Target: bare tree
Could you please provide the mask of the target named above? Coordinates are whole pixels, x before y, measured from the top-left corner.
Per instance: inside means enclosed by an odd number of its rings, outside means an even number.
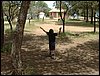
[[[16,75],[21,75],[22,73],[22,67],[21,56],[20,52],[21,54],[21,48],[23,36],[24,28],[26,20],[28,8],[29,8],[30,1],[22,1],[21,7],[20,10],[18,17],[18,21],[17,22],[15,31],[13,33],[12,48],[11,53],[12,61],[13,69],[14,67],[13,74]]]
[[[64,14],[63,17],[61,12],[62,6],[62,1],[60,1],[60,16],[63,23],[63,34],[65,31],[65,20],[66,14],[67,16],[69,12],[77,3],[78,2],[73,2],[73,3],[72,5],[70,1],[68,2],[69,1],[64,1],[66,8],[65,12],[64,10]]]

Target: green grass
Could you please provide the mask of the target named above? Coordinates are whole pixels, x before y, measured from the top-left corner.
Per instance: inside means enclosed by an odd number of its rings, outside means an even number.
[[[76,26],[89,27],[94,27],[94,24],[91,24],[91,22],[88,22],[82,21],[78,19],[69,19],[65,21],[66,26]],[[62,25],[62,20],[60,20],[56,22],[56,24],[61,25]],[[96,24],[96,27],[99,27],[99,24]]]
[[[33,67],[31,66],[29,66],[25,68],[23,72],[24,74],[22,75],[34,75],[38,74],[37,70]]]
[[[65,20],[68,21],[82,21],[79,19],[67,19],[69,20]]]
[[[46,24],[51,24],[51,22],[45,19],[44,18],[44,22],[42,19],[33,19],[29,22],[31,23],[38,24],[43,24],[48,23]]]
[[[10,53],[11,52],[12,44],[11,42],[8,42],[4,44],[4,46],[1,50],[1,52],[5,53],[4,52]]]
[[[89,32],[84,32],[78,33],[68,32],[70,31],[66,32],[60,34],[60,38],[68,37],[71,38],[69,37],[74,38],[75,38],[87,36],[94,35],[99,35],[99,32],[95,32],[95,34],[93,31]]]

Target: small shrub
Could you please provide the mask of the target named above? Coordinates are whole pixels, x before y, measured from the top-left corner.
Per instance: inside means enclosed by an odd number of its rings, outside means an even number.
[[[10,34],[11,32],[11,30],[10,29],[6,29],[5,32],[6,34]]]
[[[50,19],[53,19],[53,16],[50,16]]]
[[[10,53],[11,51],[12,45],[13,44],[9,42],[9,43],[4,44],[4,46],[1,50],[1,52],[6,52]]]
[[[26,67],[23,72],[24,75],[36,75],[37,73],[36,69],[33,69],[35,68],[28,66],[30,67]]]

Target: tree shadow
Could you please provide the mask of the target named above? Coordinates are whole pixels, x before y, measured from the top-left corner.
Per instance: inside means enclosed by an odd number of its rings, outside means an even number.
[[[44,36],[37,36],[34,34],[25,34],[23,37],[23,41],[22,48],[21,52],[22,64],[24,71],[28,68],[26,67],[31,67],[35,69],[31,69],[32,73],[32,76],[34,71],[34,75],[37,74],[35,75],[45,74],[45,72],[46,70],[46,73],[50,73],[54,75],[58,75],[61,74],[61,75],[65,74],[69,75],[67,74],[77,73],[77,75],[83,75],[84,73],[89,74],[93,72],[93,70],[98,71],[99,71],[99,40],[93,40],[83,43],[85,44],[80,44],[75,47],[69,48],[71,49],[67,49],[63,50],[66,52],[59,52],[59,49],[55,50],[55,59],[51,59],[49,55],[48,41],[48,37],[46,35]],[[61,38],[57,37],[57,44],[61,44],[64,45],[64,43],[70,43],[72,42],[69,38],[69,41],[66,37],[64,41],[64,39],[59,39]],[[43,48],[42,50],[42,46],[45,46],[44,50]],[[7,67],[9,66],[8,64]],[[4,67],[6,67],[5,65]]]
[[[70,66],[74,66],[73,63],[75,63],[79,65],[75,67],[78,67],[76,68],[80,67],[79,71],[80,69],[80,72],[84,71],[82,72],[92,73],[93,69],[96,71],[99,71],[99,41],[98,40],[92,41],[94,40],[90,41],[89,41],[83,44],[80,44],[75,47],[70,48],[69,51],[67,48],[66,51],[67,49],[67,54],[68,54],[66,58],[65,56],[63,57],[67,60],[64,61],[71,63],[69,64],[73,64]],[[75,69],[72,71],[76,72],[79,70],[75,70]],[[82,69],[83,68],[85,69]]]
[[[47,35],[42,35],[44,36],[40,35],[42,36],[38,36],[34,34],[25,34],[23,37],[23,46],[26,46],[28,49],[28,46],[33,48],[30,49],[36,49],[37,47],[35,46],[38,46],[38,48],[49,43],[49,40]],[[67,37],[61,38],[58,36],[56,37],[56,41],[57,45],[59,42],[60,44],[63,43],[61,44],[67,43],[71,43],[73,41],[71,39]]]
[[[43,75],[46,70],[47,73],[51,73],[50,72],[55,75],[62,74],[66,74],[77,73],[77,75],[79,74],[83,75],[85,72],[85,74],[89,74],[93,72],[93,68],[96,71],[100,70],[99,69],[99,45],[98,40],[92,41],[94,40],[90,41],[86,42],[87,43],[77,45],[76,47],[73,47],[69,49],[64,50],[67,52],[63,53],[59,52],[59,49],[55,51],[55,59],[51,59],[49,56],[49,51],[48,47],[43,49],[42,50],[41,46],[48,46],[48,37],[46,36],[39,36],[33,35],[29,34],[31,35],[25,35],[23,41],[24,45],[23,43],[24,50],[22,47],[22,53],[21,53],[23,65],[23,68],[26,69],[26,67],[32,67],[34,68],[36,72],[35,74],[41,74]],[[27,48],[28,50],[24,49]]]

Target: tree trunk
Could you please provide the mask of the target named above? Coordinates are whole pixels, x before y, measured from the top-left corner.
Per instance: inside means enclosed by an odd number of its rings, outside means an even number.
[[[14,75],[21,75],[22,73],[22,67],[21,56],[20,52],[21,54],[21,48],[23,36],[24,28],[26,20],[28,8],[29,8],[30,1],[22,1],[21,8],[20,9],[20,13],[19,14],[17,23],[16,28],[13,34],[12,47],[11,55],[12,57],[12,64],[14,69],[13,72]]]
[[[3,48],[4,40],[4,24],[3,13],[2,2],[1,3],[1,50]]]
[[[93,24],[93,8],[91,6],[91,24]]]
[[[10,27],[12,33],[13,29],[10,17],[7,16],[7,20],[8,20]]]
[[[63,34],[65,31],[65,20],[64,19],[62,20],[63,24]]]
[[[86,12],[87,15],[86,22],[88,22],[88,1],[86,6],[86,10],[87,14]]]
[[[84,8],[84,21],[85,19],[85,3],[84,6],[83,10]]]
[[[94,13],[94,34],[96,31],[96,23],[95,14],[97,13]]]
[[[63,23],[63,34],[65,31],[65,18],[66,12],[65,12],[63,17],[62,18],[61,6],[62,2],[60,0],[60,16]]]

